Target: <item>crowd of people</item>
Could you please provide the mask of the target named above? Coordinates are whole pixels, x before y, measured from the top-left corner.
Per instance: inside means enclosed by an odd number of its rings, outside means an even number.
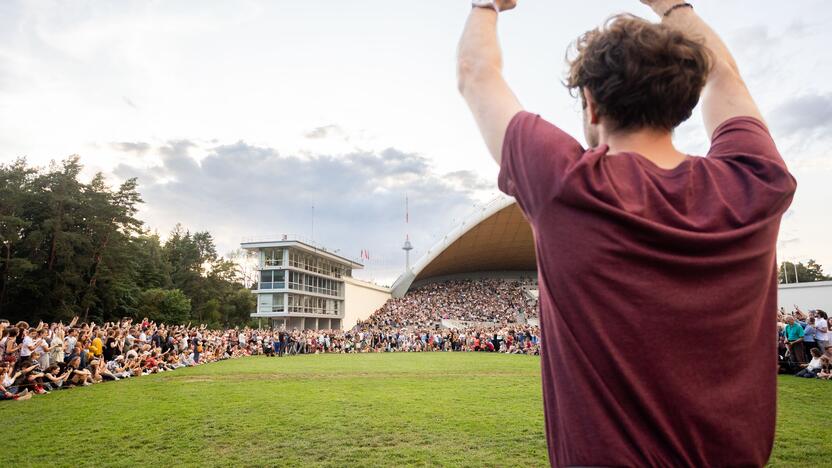
[[[540,355],[541,330],[524,319],[537,316],[537,303],[527,291],[535,286],[532,280],[488,279],[429,284],[410,292],[403,298],[392,299],[368,318],[349,330],[288,330],[242,328],[211,330],[204,326],[158,324],[147,319],[135,323],[130,319],[101,324],[77,322],[30,325],[24,321],[13,324],[0,319],[0,399],[23,400],[55,390],[138,377],[249,355],[283,356],[301,354],[395,352],[493,352],[515,354]],[[781,371],[802,377],[832,380],[832,337],[827,314],[821,310],[803,311],[796,307],[791,313],[778,311],[779,354]],[[462,328],[442,327],[442,319],[473,324]]]
[[[34,328],[24,321],[13,325],[0,319],[0,399],[28,399],[34,394],[42,394],[55,390],[143,376],[251,354],[248,344],[252,335],[252,330],[210,330],[203,326],[167,326],[146,320],[135,324],[130,318],[114,323],[80,323],[76,317],[69,324],[57,323],[46,324],[41,322]]]
[[[0,400],[23,400],[56,390],[144,376],[249,355],[283,356],[301,354],[393,352],[494,352],[514,354],[539,355],[541,342],[539,327],[517,323],[506,314],[483,315],[483,310],[503,311],[502,307],[514,293],[508,294],[499,283],[491,283],[502,302],[482,300],[482,290],[464,296],[477,299],[480,309],[474,316],[461,314],[462,306],[458,303],[453,313],[438,313],[437,317],[474,317],[490,324],[458,329],[440,327],[437,320],[402,319],[401,326],[397,321],[375,326],[384,309],[374,314],[375,319],[360,323],[350,330],[287,330],[240,328],[212,331],[204,326],[158,324],[147,319],[137,323],[128,318],[112,323],[79,323],[77,317],[68,324],[55,323],[32,326],[25,322],[14,324],[0,319]],[[433,298],[438,297],[436,288],[431,288]]]
[[[832,332],[830,328],[828,315],[825,311],[817,309],[806,312],[795,306],[793,312],[787,313],[782,307],[778,314],[778,330],[780,369],[782,373],[794,374],[799,377],[832,380]]]
[[[537,285],[535,279],[479,279],[431,283],[409,291],[404,297],[389,300],[385,305],[360,324],[369,328],[401,327],[430,328],[440,324],[443,319],[464,322],[524,323],[527,318],[536,318],[538,314],[537,299],[531,294],[531,290],[537,290]]]
[[[455,329],[435,327],[431,329],[404,328],[396,329],[389,327],[381,328],[370,328],[360,325],[350,330],[302,330],[265,332],[262,345],[265,354],[281,355],[332,353],[405,352],[495,352],[515,354],[540,355],[540,330],[537,326],[503,324],[487,327],[473,327],[462,329]]]

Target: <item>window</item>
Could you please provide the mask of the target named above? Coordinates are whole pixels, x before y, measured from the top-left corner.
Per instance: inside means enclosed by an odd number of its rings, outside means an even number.
[[[288,302],[286,307],[288,312],[293,313],[318,314],[321,315],[337,315],[340,301],[318,297],[305,296],[301,296],[293,294],[289,294],[288,298]]]
[[[298,251],[290,249],[288,253],[288,264],[293,267],[319,274],[338,278],[342,277],[345,271],[344,267],[337,263]]]
[[[290,270],[288,273],[288,289],[303,291],[331,296],[339,296],[339,285],[337,281],[325,278],[321,278],[317,276]]]
[[[270,267],[277,267],[282,266],[283,260],[283,248],[272,248],[270,249],[264,249],[264,262],[265,266]]]
[[[284,303],[283,305],[284,299],[283,294],[273,294],[272,297],[272,309],[271,307],[272,312],[284,312]]]
[[[285,288],[285,270],[262,270],[260,274],[260,282],[259,289],[281,289]]]

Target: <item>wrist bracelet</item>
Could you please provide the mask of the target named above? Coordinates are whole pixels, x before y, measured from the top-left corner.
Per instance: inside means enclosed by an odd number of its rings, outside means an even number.
[[[482,8],[491,9],[498,13],[500,12],[499,8],[497,4],[494,0],[472,0],[472,6],[475,8]]]
[[[675,10],[681,8],[689,8],[693,9],[693,5],[690,3],[684,2],[686,3],[681,3],[674,5],[667,10],[663,15],[663,17],[667,17]]]

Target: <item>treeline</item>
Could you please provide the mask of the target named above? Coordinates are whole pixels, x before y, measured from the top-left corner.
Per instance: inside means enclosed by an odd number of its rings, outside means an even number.
[[[824,274],[822,266],[811,258],[806,264],[799,262],[796,264],[792,262],[782,262],[779,269],[779,282],[782,284],[800,282],[832,281],[832,276]]]
[[[205,323],[216,327],[246,323],[255,307],[255,299],[244,287],[237,264],[218,255],[212,236],[207,232],[191,233],[178,224],[163,243],[158,235],[150,233],[136,216],[141,200],[136,179],[127,180],[118,187],[109,187],[102,174],[96,174],[88,184],[78,180],[82,168],[77,155],[43,169],[32,168],[24,159],[0,166],[0,316],[12,320],[68,321],[74,316],[100,323],[126,317],[144,318],[171,323]]]

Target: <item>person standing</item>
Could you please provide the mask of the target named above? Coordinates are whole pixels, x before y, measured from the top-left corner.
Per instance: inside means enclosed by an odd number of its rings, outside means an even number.
[[[20,340],[18,367],[22,361],[27,361],[31,357],[32,353],[36,347],[34,341],[30,335],[29,337],[30,330],[27,328],[18,328],[21,332],[23,337],[21,341]]]
[[[40,370],[46,369],[49,365],[49,345],[46,340],[47,329],[38,329],[35,333],[33,356],[36,354]]]
[[[516,7],[516,0],[475,0],[458,48],[458,87],[472,113],[490,153],[500,166],[498,186],[515,199],[533,229],[538,263],[542,379],[549,460],[553,466],[764,466],[771,453],[775,431],[777,367],[776,316],[777,303],[776,244],[781,218],[791,203],[797,185],[781,156],[727,46],[689,4],[674,0],[642,0],[658,14],[659,24],[629,15],[618,15],[578,39],[565,84],[582,102],[586,148],[561,128],[524,109],[502,75],[502,58],[497,36],[499,12]],[[672,131],[690,117],[699,100],[710,147],[706,157],[694,157],[674,147]],[[713,356],[755,356],[727,374],[724,361]],[[632,324],[625,336],[609,333],[609,324]],[[733,339],[739,324],[743,325],[743,340]]]
[[[816,315],[815,324],[816,333],[815,337],[818,346],[823,354],[832,344],[832,331],[829,330],[829,324],[827,312],[819,309],[815,311]]]
[[[78,337],[78,330],[75,328],[69,328],[68,334],[65,338],[65,360],[68,360],[69,355],[75,348],[77,343]]]
[[[804,334],[803,338],[804,346],[804,362],[808,362],[812,359],[811,350],[819,347],[816,341],[816,336],[817,332],[814,327],[815,321],[815,316],[810,316],[807,320],[806,324],[803,328]]]
[[[63,364],[65,359],[64,336],[64,330],[63,325],[58,325],[60,326],[54,330],[52,339],[49,345],[50,365]]]
[[[804,331],[800,324],[797,323],[794,317],[790,315],[786,319],[786,325],[784,329],[784,333],[786,341],[786,345],[789,351],[789,359],[794,365],[798,366],[805,362],[805,353],[803,340],[804,338]]]

